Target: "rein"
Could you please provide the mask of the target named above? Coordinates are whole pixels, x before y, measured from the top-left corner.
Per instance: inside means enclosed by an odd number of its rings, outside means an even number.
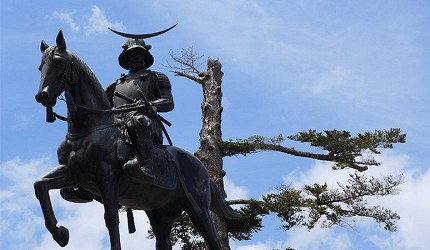
[[[61,84],[64,84],[65,92],[65,98],[60,97],[59,99],[65,101],[67,105],[67,108],[70,113],[76,112],[81,109],[87,112],[107,114],[116,114],[113,112],[107,112],[110,110],[96,110],[83,106],[75,104],[72,96],[70,90],[70,82],[66,81],[64,75],[68,73],[64,72],[61,77]],[[66,138],[69,139],[78,139],[86,136],[94,132],[106,129],[111,127],[118,126],[117,122],[110,124],[106,124],[97,126],[85,131],[78,133],[67,133]],[[73,82],[73,70],[77,75],[79,72],[73,60],[72,61],[69,57],[55,52],[55,47],[51,52],[46,63],[47,63],[48,67],[54,56],[60,57],[69,62],[71,67],[70,72],[70,81]],[[56,118],[67,122],[68,118],[60,115],[54,112],[52,107],[47,108],[47,121],[54,122]],[[128,110],[121,111],[116,113],[128,112]],[[77,81],[79,84],[79,76]]]
[[[69,93],[66,93],[66,99],[67,107],[74,107],[72,111],[78,111],[75,109],[79,109],[85,112],[105,115],[114,114],[114,115],[119,114],[127,113],[128,112],[145,109],[148,107],[145,105],[140,105],[129,107],[115,109],[107,110],[99,110],[80,105],[74,103]],[[173,125],[172,124],[164,118],[158,114],[156,114],[159,119],[164,123],[169,126]],[[64,117],[59,115],[54,112],[54,116],[55,116],[61,120],[67,121],[67,118]]]
[[[99,110],[91,108],[81,105],[75,103],[73,99],[72,95],[70,91],[70,82],[65,83],[64,74],[63,72],[62,78],[62,82],[65,88],[65,100],[69,113],[77,112],[80,110],[84,112],[89,113],[105,115],[115,115],[149,108],[146,104],[115,109],[105,110]],[[102,125],[80,133],[68,133],[65,138],[72,139],[76,139],[84,137],[94,132],[112,127],[118,125],[115,123],[112,124]],[[72,68],[70,71],[70,81],[73,82],[73,71],[79,74],[75,64],[69,57],[56,53],[54,48],[51,53],[47,62],[48,66],[54,55],[58,56],[69,62]],[[49,110],[47,107],[47,121],[52,122],[57,118],[63,121],[68,121],[68,118],[54,113],[52,107]],[[161,116],[159,114],[155,113],[156,118],[170,127],[172,124]],[[162,129],[168,139],[170,144],[172,145],[171,141],[165,129]],[[117,95],[121,98],[127,98],[121,95]],[[162,128],[164,128],[163,124],[160,124]],[[79,84],[79,76],[77,81]],[[64,101],[64,98],[60,98],[60,99]]]
[[[137,106],[118,109],[110,110],[98,110],[87,107],[81,105],[75,104],[69,90],[70,89],[69,84],[65,84],[65,100],[67,104],[67,108],[69,112],[75,112],[79,109],[85,112],[91,113],[108,115],[111,114],[120,114],[128,112],[140,110],[145,108],[145,105],[141,105]],[[54,56],[58,56],[64,59],[69,62],[73,69],[70,73],[70,78],[73,82],[73,70],[78,73],[78,71],[74,62],[70,58],[55,52],[55,48],[54,48],[48,58],[47,64],[49,65],[50,62]],[[63,121],[67,121],[67,118],[56,113],[52,112],[51,114],[55,117]],[[64,75],[63,77],[62,76],[64,82]]]
[[[90,130],[79,133],[67,133],[66,138],[69,139],[78,139],[86,136],[94,132],[106,129],[112,127],[117,126],[117,124],[109,124],[107,125],[101,125],[91,129]]]
[[[81,105],[75,104],[69,90],[70,89],[69,84],[65,84],[65,99],[69,112],[76,112],[78,108],[85,112],[91,113],[108,115],[111,114],[118,114],[145,109],[146,107],[145,105],[141,105],[137,106],[110,110],[98,110],[87,107]],[[58,56],[64,59],[69,62],[73,69],[70,72],[70,78],[73,82],[73,70],[78,73],[75,63],[69,58],[58,53],[55,53],[55,47],[50,56],[51,61],[54,55]],[[66,117],[59,115],[54,112],[53,111],[53,115],[63,121],[67,121]],[[49,59],[47,63],[49,63]],[[63,79],[64,81],[64,76]]]
[[[131,107],[117,109],[105,110],[98,110],[79,105],[76,104],[76,107],[81,110],[88,113],[103,114],[107,115],[110,114],[120,114],[128,112],[135,111],[139,110],[146,109],[146,105],[142,105]]]

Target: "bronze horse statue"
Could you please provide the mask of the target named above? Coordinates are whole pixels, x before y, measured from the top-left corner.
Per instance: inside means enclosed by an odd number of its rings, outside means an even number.
[[[35,99],[47,108],[48,120],[52,120],[52,110],[58,97],[64,92],[67,101],[68,113],[67,117],[68,129],[66,137],[57,150],[59,165],[34,183],[35,194],[40,203],[47,228],[56,242],[63,247],[68,244],[69,230],[62,226],[57,226],[57,220],[54,214],[48,190],[54,189],[81,188],[102,202],[105,211],[104,216],[106,226],[109,231],[111,250],[121,249],[119,227],[118,207],[122,206],[136,210],[145,210],[156,238],[156,250],[172,249],[170,237],[173,222],[185,210],[193,223],[205,240],[208,247],[212,250],[221,250],[221,244],[209,214],[209,209],[224,218],[237,218],[241,216],[227,204],[219,190],[210,179],[204,166],[195,156],[177,147],[164,145],[158,148],[154,154],[154,167],[163,170],[174,169],[170,175],[161,173],[160,178],[167,176],[171,178],[170,185],[155,182],[144,184],[134,182],[122,169],[127,157],[120,157],[119,150],[127,146],[121,145],[121,129],[113,113],[96,111],[112,110],[102,86],[88,66],[73,53],[67,50],[62,31],[57,36],[55,46],[48,46],[43,40],[41,45],[42,61],[39,69],[41,73],[40,87]],[[133,154],[132,150],[124,151]]]

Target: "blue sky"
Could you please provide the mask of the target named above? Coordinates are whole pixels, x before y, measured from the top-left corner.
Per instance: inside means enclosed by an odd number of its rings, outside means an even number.
[[[107,26],[131,33],[155,32],[179,22],[176,28],[162,36],[149,39],[155,59],[152,69],[165,72],[172,82],[176,108],[164,116],[174,124],[169,130],[175,145],[193,152],[199,147],[198,134],[201,124],[201,88],[193,82],[174,76],[166,66],[170,51],[177,53],[192,46],[205,57],[218,58],[223,65],[223,136],[224,140],[248,137],[257,134],[270,137],[281,133],[287,135],[310,129],[346,129],[353,133],[398,127],[408,134],[407,142],[378,156],[384,165],[368,171],[368,175],[404,174],[406,179],[399,196],[368,200],[372,204],[381,204],[401,214],[397,232],[389,233],[372,220],[357,219],[354,229],[335,227],[328,229],[315,229],[309,232],[302,227],[285,232],[279,229],[279,222],[270,215],[265,221],[265,228],[250,241],[230,243],[235,250],[258,250],[291,247],[298,249],[430,249],[428,230],[430,202],[430,133],[428,129],[430,122],[430,3],[426,1],[254,1],[160,1],[19,1],[3,0],[0,4],[0,243],[0,249],[60,249],[45,230],[39,206],[33,192],[33,182],[56,165],[56,149],[65,135],[66,126],[62,121],[46,124],[44,108],[33,100],[39,84],[40,74],[37,69],[41,56],[39,46],[42,38],[52,45],[59,30],[63,30],[68,47],[90,66],[105,87],[125,71],[116,63],[124,39],[108,31]],[[257,198],[273,190],[279,184],[288,184],[298,188],[316,182],[334,184],[344,181],[350,170],[333,171],[327,163],[267,152],[248,156],[227,158],[224,163],[228,198]],[[70,244],[64,249],[107,249],[107,231],[104,226],[102,206],[98,204],[73,204],[63,201],[54,190],[51,194],[60,225],[70,228]],[[127,235],[125,219],[121,213],[122,242],[124,249],[154,249],[154,241],[146,239],[147,220],[143,212],[136,213],[137,231],[134,235]],[[311,151],[307,146],[287,141],[284,145]],[[59,102],[55,109],[58,113],[65,113],[64,103]]]

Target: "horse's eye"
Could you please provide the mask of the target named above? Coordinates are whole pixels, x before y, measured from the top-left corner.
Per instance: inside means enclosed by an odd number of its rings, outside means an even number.
[[[54,58],[54,60],[53,60],[55,64],[61,65],[63,62],[64,61],[60,58]]]

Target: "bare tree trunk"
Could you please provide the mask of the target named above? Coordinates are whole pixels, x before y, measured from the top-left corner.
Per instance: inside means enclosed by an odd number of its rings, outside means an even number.
[[[203,89],[203,100],[201,105],[202,113],[202,127],[200,133],[200,146],[198,150],[195,154],[206,167],[210,177],[223,192],[225,196],[223,177],[226,175],[223,169],[223,160],[222,151],[220,145],[222,141],[221,120],[221,114],[223,110],[221,105],[222,97],[222,92],[221,88],[223,72],[221,70],[222,65],[218,60],[214,60],[209,58],[207,64],[207,70],[203,72],[204,76],[203,81],[201,81]],[[227,229],[227,225],[223,218],[220,217],[213,213],[210,213],[217,229],[224,250],[230,250]]]

